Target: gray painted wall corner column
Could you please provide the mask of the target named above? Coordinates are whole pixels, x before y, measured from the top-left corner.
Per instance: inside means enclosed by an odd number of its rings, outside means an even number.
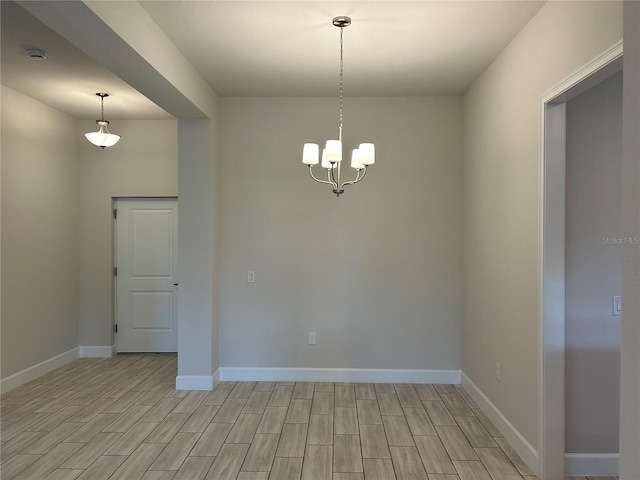
[[[620,449],[619,479],[624,480],[637,480],[640,476],[640,385],[640,245],[627,244],[623,247],[622,288],[623,308],[621,330],[621,380]],[[622,171],[623,193],[623,210],[622,215],[623,235],[634,237],[640,235],[640,92],[639,88],[640,82],[640,2],[626,1],[623,6],[624,10],[623,133],[623,158]]]
[[[213,326],[214,322],[213,282],[214,278],[214,202],[213,179],[214,155],[211,120],[207,119],[178,120],[178,185],[180,214],[179,221],[179,261],[178,350],[178,387],[193,389],[207,389],[207,382],[211,383],[213,372],[212,367],[217,361]]]

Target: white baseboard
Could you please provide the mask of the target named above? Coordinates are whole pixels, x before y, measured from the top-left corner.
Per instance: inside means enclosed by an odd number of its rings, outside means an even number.
[[[101,357],[112,357],[115,353],[115,345],[110,346],[79,346],[79,357],[84,358]]]
[[[212,377],[213,381],[213,387],[221,381],[220,376],[220,368],[217,368]]]
[[[0,380],[0,392],[4,393],[12,389],[24,384],[57,368],[79,357],[79,348],[77,347],[42,362]]]
[[[516,451],[533,472],[538,474],[538,452],[507,419],[489,399],[469,378],[463,371],[462,374],[462,385],[466,387],[469,393],[478,406],[486,413],[489,418],[501,432],[509,443]]]
[[[176,390],[212,390],[214,384],[213,380],[214,380],[213,376],[201,376],[181,375],[176,376]]]
[[[299,381],[322,382],[413,383],[460,384],[460,370],[416,370],[394,369],[361,369],[339,368],[275,368],[231,367],[219,367],[219,379],[223,381]]]
[[[617,476],[619,471],[618,467],[619,463],[619,454],[615,453],[595,454],[597,453],[567,453],[564,455],[565,461],[565,476]]]

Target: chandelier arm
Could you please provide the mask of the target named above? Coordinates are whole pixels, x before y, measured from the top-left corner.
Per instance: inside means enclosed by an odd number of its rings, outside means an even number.
[[[330,181],[321,180],[316,177],[313,172],[313,166],[311,165],[309,165],[309,172],[311,176],[316,182],[321,183],[333,185]]]
[[[339,185],[335,178],[334,169],[332,165],[332,168],[328,169],[328,178],[333,186],[333,187],[337,189]]]
[[[342,189],[346,186],[355,184],[359,182],[365,177],[367,169],[367,166],[364,166],[364,168],[359,170],[358,171],[356,178],[352,181],[344,182],[340,188]],[[362,171],[362,176],[361,174]]]

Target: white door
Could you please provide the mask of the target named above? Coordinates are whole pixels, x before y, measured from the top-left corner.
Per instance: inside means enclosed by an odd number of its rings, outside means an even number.
[[[176,272],[178,245],[178,199],[163,199],[127,200],[123,199],[115,201],[116,215],[116,300],[117,350],[121,352],[177,352],[177,295],[178,289]]]

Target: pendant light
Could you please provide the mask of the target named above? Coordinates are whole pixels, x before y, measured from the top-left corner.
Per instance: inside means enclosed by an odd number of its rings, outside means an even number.
[[[354,180],[342,182],[341,177],[343,119],[343,101],[344,97],[343,88],[343,29],[352,24],[350,16],[339,16],[332,19],[332,24],[340,29],[340,70],[339,93],[339,130],[338,140],[327,140],[325,147],[320,155],[318,143],[305,143],[303,148],[302,163],[309,166],[310,175],[317,182],[331,185],[333,193],[339,197],[344,191],[344,186],[356,184],[363,179],[369,166],[375,164],[375,148],[373,143],[360,143],[359,148],[352,151],[351,166],[357,172]],[[327,180],[321,180],[314,175],[313,167],[321,162],[321,168],[327,169]]]
[[[110,96],[106,93],[97,93],[95,94],[101,98],[101,120],[95,120],[100,129],[96,132],[90,132],[85,134],[85,136],[91,143],[104,149],[106,147],[110,147],[114,145],[120,140],[120,136],[115,134],[110,133],[108,129],[109,121],[104,119],[104,98]]]

